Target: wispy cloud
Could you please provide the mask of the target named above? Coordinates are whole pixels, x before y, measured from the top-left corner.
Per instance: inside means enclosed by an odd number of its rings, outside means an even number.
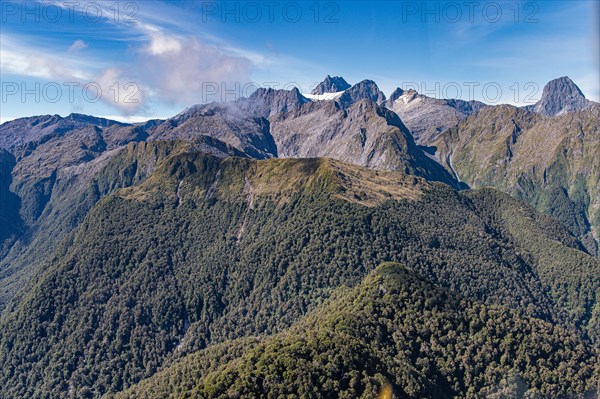
[[[74,53],[82,50],[87,48],[88,46],[86,42],[82,40],[78,39],[79,40],[75,40],[71,46],[68,48],[69,52]]]
[[[103,8],[104,22],[113,25],[118,24],[126,36],[134,36],[140,39],[129,43],[126,56],[114,54],[104,57],[91,45],[81,39],[75,40],[67,49],[47,46],[40,48],[25,39],[20,40],[2,35],[1,64],[3,72],[21,76],[57,81],[95,82],[102,89],[102,101],[129,116],[144,107],[146,99],[150,96],[175,104],[186,105],[193,102],[201,102],[205,97],[202,92],[207,83],[211,83],[211,92],[228,87],[232,82],[249,82],[249,73],[256,62],[265,63],[265,57],[238,49],[233,46],[214,45],[198,36],[174,32],[154,24],[157,20],[170,25],[173,21],[167,17],[151,18],[152,22],[146,22],[143,18],[148,12],[136,12],[135,19],[126,24],[114,20],[114,11],[109,10],[110,4],[94,3]],[[58,6],[83,11],[82,4],[58,1],[46,1]],[[79,53],[88,48],[85,55]],[[115,63],[112,59],[121,60]]]
[[[65,54],[59,55],[38,47],[21,38],[2,34],[0,37],[2,44],[0,47],[0,67],[4,73],[53,80],[67,80],[71,79],[80,80],[90,79],[92,75],[90,74],[91,64],[86,60],[79,59],[74,56]]]
[[[36,78],[51,82],[63,83],[77,83],[82,86],[93,84],[103,102],[126,114],[136,112],[143,104],[143,95],[137,86],[127,88],[129,81],[134,83],[135,79],[122,70],[108,66],[104,63],[87,57],[83,58],[78,56],[76,51],[69,50],[58,53],[45,49],[40,48],[22,39],[3,34],[1,39],[3,44],[0,50],[0,68],[3,73],[30,78]]]

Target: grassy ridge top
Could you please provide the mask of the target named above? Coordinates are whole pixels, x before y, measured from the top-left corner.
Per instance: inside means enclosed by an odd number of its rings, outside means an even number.
[[[154,199],[177,201],[183,195],[190,195],[196,199],[213,196],[223,199],[241,196],[247,197],[249,201],[255,197],[263,197],[278,201],[285,202],[295,194],[305,189],[326,192],[346,201],[368,206],[376,206],[388,200],[398,200],[403,199],[416,201],[432,185],[423,179],[403,173],[368,169],[331,159],[323,158],[253,160],[236,157],[223,159],[200,152],[182,151],[166,160],[153,176],[141,185],[123,190],[117,194],[123,198],[143,201]]]

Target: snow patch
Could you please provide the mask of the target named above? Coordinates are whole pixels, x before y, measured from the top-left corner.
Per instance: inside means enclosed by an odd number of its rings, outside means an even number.
[[[306,94],[302,93],[302,96],[311,100],[314,101],[335,100],[341,97],[341,96],[345,91],[346,90],[338,92],[332,93],[316,94],[318,95],[312,94]]]

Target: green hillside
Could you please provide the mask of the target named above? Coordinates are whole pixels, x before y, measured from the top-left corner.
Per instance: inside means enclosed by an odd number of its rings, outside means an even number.
[[[292,397],[315,398],[374,398],[386,391],[398,398],[434,398],[590,397],[598,391],[597,352],[571,332],[537,319],[522,317],[502,306],[487,306],[430,284],[399,264],[387,263],[376,268],[353,290],[341,288],[327,302],[291,328],[273,336],[262,338],[246,338],[217,345],[188,356],[161,372],[113,398],[269,398]]]
[[[19,198],[6,188],[6,194],[0,197],[4,205],[0,211],[0,221],[6,211],[7,227],[12,231],[21,226],[21,234],[9,241],[13,245],[6,250],[6,256],[0,256],[0,313],[27,283],[29,279],[45,271],[54,256],[64,253],[69,246],[73,231],[83,220],[92,207],[102,198],[120,188],[132,186],[145,180],[163,160],[174,154],[196,148],[218,152],[225,156],[231,154],[244,155],[238,151],[229,148],[223,143],[207,137],[201,137],[192,141],[164,141],[132,143],[85,164],[72,167],[65,167],[58,172],[43,212],[35,222],[28,226],[14,217],[19,215]],[[0,165],[10,177],[10,172],[15,166],[14,162],[1,162],[4,158],[0,158]],[[29,186],[37,186],[40,182],[35,175],[28,175],[27,181]],[[0,226],[0,243],[2,230]]]
[[[563,222],[572,233],[581,239],[590,253],[597,254],[600,235],[600,106],[595,106],[585,111],[573,112],[554,117],[550,117],[532,113],[512,106],[502,105],[486,108],[464,120],[440,136],[433,145],[438,149],[436,154],[457,177],[473,188],[491,186],[524,200],[539,210]]]
[[[224,159],[188,149],[165,158],[148,178],[133,187],[117,190],[94,206],[71,239],[5,311],[0,322],[0,384],[4,397],[48,398],[95,397],[125,389],[185,355],[233,339],[274,334],[284,331],[327,300],[338,287],[355,286],[382,261],[398,261],[434,284],[488,306],[504,306],[514,318],[536,317],[586,346],[597,340],[600,263],[581,250],[581,243],[550,218],[541,217],[526,206],[494,190],[460,193],[447,186],[400,173],[370,170],[326,159],[278,159],[258,161],[234,157]],[[569,392],[585,391],[578,374],[567,374]],[[461,383],[453,380],[442,392],[462,392]],[[377,378],[363,386],[379,387]],[[579,356],[564,355],[577,364]],[[561,268],[571,271],[563,276]]]

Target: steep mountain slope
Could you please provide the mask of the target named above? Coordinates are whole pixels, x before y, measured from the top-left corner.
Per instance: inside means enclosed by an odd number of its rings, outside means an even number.
[[[186,140],[201,136],[210,136],[235,147],[258,159],[270,158],[278,155],[269,130],[269,122],[265,117],[253,115],[241,110],[233,104],[227,103],[221,104],[213,103],[207,105],[197,106],[187,110],[151,130],[150,140],[166,140],[181,139]]]
[[[303,97],[297,88],[289,90],[276,90],[269,88],[259,88],[247,98],[241,98],[234,103],[241,109],[253,115],[257,115],[267,118],[274,115],[292,111],[299,108],[301,105],[310,102],[307,98]]]
[[[324,80],[315,87],[311,92],[311,94],[316,95],[321,95],[327,93],[334,93],[344,91],[352,86],[342,77],[336,76],[332,77],[329,75],[327,75]]]
[[[306,104],[296,110],[271,119],[271,129],[280,157],[327,157],[375,169],[401,171],[423,177],[433,181],[441,181],[455,187],[459,187],[451,176],[436,163],[424,154],[415,144],[409,132],[396,115],[368,100],[360,100],[345,110],[341,109],[336,102],[330,101]]]
[[[486,305],[465,299],[450,291],[434,286],[400,264],[383,264],[372,272],[354,290],[340,289],[330,300],[292,328],[272,337],[243,339],[214,346],[187,357],[114,398],[169,398],[182,397],[223,398],[236,397],[373,398],[386,391],[400,398],[424,398],[480,397],[493,398],[522,397],[590,397],[597,395],[599,386],[598,352],[570,332],[537,319],[523,317],[503,307]]]
[[[194,151],[168,156],[142,184],[121,190],[99,201],[63,251],[57,253],[43,275],[31,283],[3,315],[0,324],[0,392],[7,397],[97,397],[109,391],[119,391],[155,373],[165,362],[229,339],[283,331],[329,297],[335,288],[345,285],[354,286],[381,261],[400,261],[433,283],[489,305],[500,305],[567,329],[590,342],[598,340],[600,263],[579,250],[580,244],[554,221],[540,216],[526,208],[512,205],[513,199],[493,190],[465,195],[446,186],[401,173],[371,170],[327,159],[278,159],[259,161],[237,158],[219,158]],[[547,257],[556,262],[547,268]]]
[[[0,211],[0,260],[6,256],[16,239],[22,236],[39,217],[43,211],[49,199],[57,172],[60,169],[89,161],[105,151],[108,146],[116,146],[119,140],[131,139],[137,137],[137,128],[113,121],[76,114],[72,114],[65,118],[55,115],[39,116],[14,120],[0,125],[0,199],[2,203]]]
[[[529,111],[539,113],[548,116],[556,116],[564,113],[585,110],[599,104],[586,99],[584,95],[579,88],[570,78],[565,76],[551,81],[544,87],[541,99],[535,104],[524,107]]]
[[[434,144],[437,148],[437,156],[463,181],[473,187],[492,186],[525,200],[538,209],[559,219],[577,236],[581,238],[592,253],[596,253],[600,229],[600,107],[597,105],[588,110],[568,113],[555,117],[548,117],[510,106],[500,106],[487,108],[463,121],[440,136]]]
[[[394,111],[408,128],[412,134],[417,144],[428,146],[443,132],[456,124],[471,114],[480,110],[488,105],[478,101],[466,101],[454,99],[435,99],[418,93],[414,90],[405,91],[397,87],[385,104],[387,108]]]
[[[14,156],[5,150],[0,148],[0,242],[0,260],[2,258],[17,238],[21,236],[24,224],[19,215],[20,201],[19,197],[10,191],[10,186],[12,182],[11,172],[14,168],[15,162]]]
[[[0,147],[11,151],[16,148],[25,146],[22,150],[23,152],[32,151],[38,146],[55,138],[67,135],[71,132],[95,126],[103,131],[103,139],[110,148],[132,141],[138,141],[144,138],[143,130],[136,125],[132,125],[102,118],[79,114],[72,114],[64,118],[57,115],[48,115],[17,119],[0,125]]]
[[[129,142],[143,140],[148,136],[141,126],[124,124],[119,122],[78,114],[72,114],[64,118],[57,115],[49,115],[18,119],[0,125],[0,198],[2,202],[0,217],[3,222],[0,228],[0,312],[22,282],[17,281],[21,270],[36,268],[32,266],[43,260],[42,254],[51,248],[50,242],[58,242],[64,238],[62,234],[51,235],[65,230],[66,225],[76,226],[72,222],[78,218],[54,220],[50,205],[76,214],[79,209],[92,206],[87,197],[65,196],[61,203],[53,198],[57,184],[66,171],[75,171],[88,168],[92,169],[109,158],[116,150]],[[37,240],[39,234],[45,237],[42,241]],[[77,191],[78,185],[67,190]],[[85,185],[91,182],[78,182]]]
[[[214,137],[240,149],[255,159],[278,157],[328,157],[359,165],[378,169],[402,171],[458,187],[457,183],[447,171],[415,145],[410,133],[396,115],[377,105],[373,100],[382,101],[382,94],[373,81],[364,81],[347,90],[348,98],[337,101],[310,101],[302,96],[297,89],[289,90],[258,89],[252,96],[231,103],[206,105],[194,107],[150,130],[152,140],[180,138],[185,139],[203,135]]]
[[[291,112],[309,101],[301,95],[298,89],[289,90],[278,90],[259,88],[250,97],[227,103],[213,103],[195,106],[168,120],[151,131],[151,140],[180,139],[187,139],[203,135],[214,137],[235,147],[257,159],[264,159],[278,156],[278,150],[273,140],[268,117],[282,113]]]
[[[126,147],[108,151],[96,159],[80,164],[60,168],[55,172],[55,176],[48,200],[41,215],[29,226],[16,222],[8,226],[23,227],[19,238],[0,261],[0,311],[4,308],[17,292],[32,277],[45,270],[57,246],[79,225],[93,205],[105,196],[118,189],[139,183],[145,179],[161,161],[174,153],[196,149],[211,153],[217,156],[246,155],[212,138],[201,137],[191,142],[174,141],[169,142],[131,143]],[[2,209],[12,213],[8,216],[18,216],[18,197],[9,192],[7,199],[14,198],[15,207],[9,208],[10,202],[6,202]]]
[[[88,162],[98,157],[106,151],[117,148],[132,141],[142,141],[148,136],[139,126],[78,114],[72,114],[64,118],[57,115],[24,118],[5,123],[0,126],[0,148],[4,148],[15,157],[15,165],[10,172],[12,176],[11,191],[20,197],[21,201],[19,212],[23,220],[31,226],[44,210],[49,199],[59,170]]]

